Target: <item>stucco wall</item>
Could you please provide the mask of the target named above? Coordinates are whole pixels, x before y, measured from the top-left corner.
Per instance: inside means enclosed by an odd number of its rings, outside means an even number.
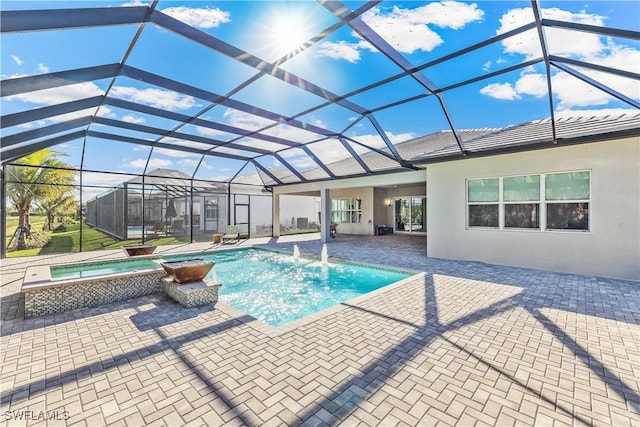
[[[384,224],[385,225],[391,226],[393,222],[393,215],[392,206],[385,206],[385,199],[389,198],[388,190],[384,188],[374,188],[374,198],[373,202],[374,210],[374,215],[373,220],[375,226]]]
[[[498,264],[519,266],[590,275],[640,280],[640,138],[630,138],[624,140],[580,145],[428,165],[427,171],[427,221],[428,237],[427,254],[432,257],[465,260],[474,260]],[[590,232],[470,229],[466,229],[466,179],[473,178],[581,170],[591,170]]]

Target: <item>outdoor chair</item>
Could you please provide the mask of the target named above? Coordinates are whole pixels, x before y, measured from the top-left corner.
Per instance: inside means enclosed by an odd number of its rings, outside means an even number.
[[[239,229],[237,225],[229,225],[226,232],[222,237],[222,242],[223,244],[227,242],[228,241],[239,241]]]
[[[185,231],[184,224],[184,220],[175,220],[172,225],[171,232],[171,233],[175,234],[184,233]]]
[[[336,237],[338,224],[336,223],[331,223],[330,226],[330,235],[333,239],[334,238]]]
[[[146,229],[147,234],[152,234],[156,235],[164,232],[165,230],[165,225],[162,223],[155,223],[153,226]]]

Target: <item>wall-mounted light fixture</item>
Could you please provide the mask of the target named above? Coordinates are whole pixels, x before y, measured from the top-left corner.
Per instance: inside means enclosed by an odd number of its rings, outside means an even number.
[[[392,203],[391,199],[389,198],[385,198],[384,200],[385,206],[390,207]]]

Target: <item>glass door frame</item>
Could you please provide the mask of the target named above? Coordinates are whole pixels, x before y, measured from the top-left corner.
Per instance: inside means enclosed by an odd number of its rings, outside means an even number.
[[[398,196],[393,198],[393,215],[394,233],[407,234],[426,235],[426,223],[424,219],[426,211],[426,196],[422,195],[412,196]],[[421,206],[420,213],[414,212],[414,206]],[[421,227],[418,229],[415,227]]]

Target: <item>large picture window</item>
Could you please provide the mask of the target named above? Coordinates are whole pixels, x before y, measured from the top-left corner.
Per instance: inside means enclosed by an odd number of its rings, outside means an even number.
[[[331,221],[335,223],[361,223],[362,213],[361,206],[362,202],[361,199],[353,198],[346,198],[342,199],[331,199]]]
[[[467,225],[471,228],[523,229],[552,230],[589,230],[590,178],[590,171],[569,172],[475,179],[467,179]]]

